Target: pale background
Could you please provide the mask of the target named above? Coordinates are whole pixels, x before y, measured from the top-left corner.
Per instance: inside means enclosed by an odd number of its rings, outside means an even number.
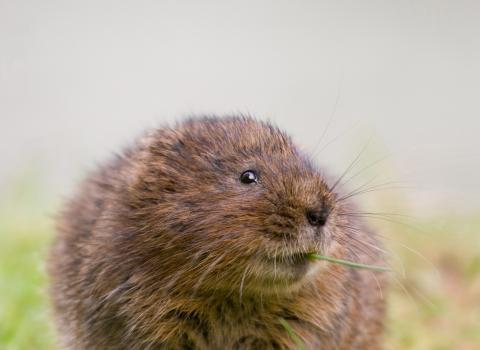
[[[392,268],[386,327],[385,350],[480,350],[480,135],[480,0],[370,0],[208,1],[0,0],[0,348],[10,350],[52,350],[55,343],[45,263],[54,233],[54,223],[61,204],[90,169],[131,141],[146,128],[171,123],[185,115],[208,113],[247,113],[273,121],[286,130],[334,176],[339,176],[365,145],[365,151],[346,179],[366,169],[346,185],[353,189],[374,178],[368,186],[394,181],[393,188],[358,196],[360,216],[364,216],[383,238]]]
[[[272,120],[288,131],[308,150],[320,149],[332,139],[339,138],[318,155],[318,160],[334,174],[342,172],[368,138],[372,140],[368,148],[381,157],[386,153],[390,179],[408,184],[411,204],[427,211],[442,208],[461,210],[480,207],[480,2],[451,0],[371,1],[164,1],[14,1],[0,0],[0,193],[9,193],[19,177],[34,178],[42,196],[57,198],[67,195],[86,171],[148,127],[172,121],[189,114],[243,112]],[[332,115],[330,126],[320,141]]]

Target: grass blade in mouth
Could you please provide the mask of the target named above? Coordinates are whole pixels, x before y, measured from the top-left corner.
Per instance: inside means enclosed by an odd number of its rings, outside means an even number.
[[[391,269],[387,267],[381,266],[371,265],[359,263],[354,262],[346,260],[334,258],[314,253],[309,253],[306,258],[320,260],[324,260],[330,262],[347,266],[353,268],[365,269],[379,271],[391,271]]]
[[[281,318],[279,320],[281,324],[285,329],[289,335],[295,343],[300,350],[306,350],[306,347],[304,343],[300,337],[296,333],[291,326],[285,319]]]

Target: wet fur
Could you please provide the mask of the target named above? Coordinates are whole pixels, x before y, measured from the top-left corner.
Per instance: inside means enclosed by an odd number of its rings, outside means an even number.
[[[355,208],[329,187],[329,183],[306,155],[300,152],[289,137],[272,125],[246,117],[206,117],[186,120],[173,127],[154,130],[140,138],[137,143],[90,176],[65,208],[58,222],[58,234],[50,259],[51,292],[62,348],[80,350],[115,349],[293,349],[297,346],[278,320],[285,318],[309,349],[376,349],[380,347],[385,302],[381,294],[386,285],[384,273],[353,269],[321,261],[311,263],[307,273],[283,270],[277,275],[262,259],[287,264],[291,253],[316,251],[329,256],[370,264],[383,264],[383,258],[376,237],[359,219],[346,214]],[[322,228],[313,228],[305,222],[305,210],[312,207],[329,211],[328,223]],[[260,183],[251,185],[240,184],[239,175],[246,169],[257,169]],[[273,273],[273,278],[266,279],[265,273]]]

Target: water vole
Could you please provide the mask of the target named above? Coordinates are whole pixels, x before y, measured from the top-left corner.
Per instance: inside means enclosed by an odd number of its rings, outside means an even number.
[[[285,319],[308,349],[375,349],[380,347],[384,309],[384,301],[378,289],[385,286],[385,274],[307,259],[307,253],[314,253],[367,264],[383,264],[383,258],[376,237],[359,218],[349,215],[354,209],[323,176],[306,154],[301,153],[288,136],[272,125],[246,117],[204,117],[186,120],[173,127],[154,130],[139,139],[135,145],[101,167],[84,182],[76,196],[67,204],[59,220],[57,237],[50,259],[51,290],[61,345],[67,349],[295,349],[297,345],[281,323]]]

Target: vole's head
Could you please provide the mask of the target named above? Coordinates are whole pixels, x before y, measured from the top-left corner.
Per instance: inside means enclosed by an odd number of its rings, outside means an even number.
[[[170,129],[159,129],[144,139],[139,162],[128,195],[134,226],[138,226],[138,244],[142,244],[142,268],[147,268],[170,288],[180,287],[192,290],[228,289],[250,291],[276,289],[301,284],[315,268],[316,263],[305,257],[309,253],[327,253],[336,239],[336,201],[320,172],[306,155],[301,153],[288,136],[272,125],[246,117],[218,118],[189,119]]]

